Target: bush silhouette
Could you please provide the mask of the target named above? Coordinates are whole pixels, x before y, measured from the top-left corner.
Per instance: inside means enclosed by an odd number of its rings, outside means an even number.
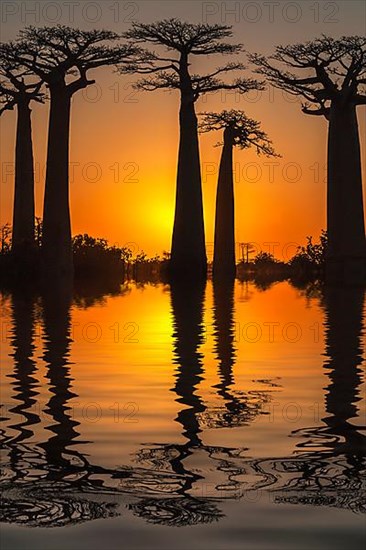
[[[73,237],[72,242],[72,247],[75,270],[76,277],[87,277],[102,274],[115,276],[124,274],[125,264],[132,256],[131,251],[127,248],[122,248],[115,246],[110,246],[107,240],[102,238],[94,238],[87,234],[80,234]]]

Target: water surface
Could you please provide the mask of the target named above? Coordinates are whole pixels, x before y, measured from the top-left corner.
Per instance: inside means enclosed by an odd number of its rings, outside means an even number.
[[[2,295],[1,394],[2,405],[1,534],[4,549],[124,548],[234,549],[362,549],[365,541],[365,463],[364,294],[363,289],[298,289],[285,282],[265,288],[237,281],[234,286],[201,285],[196,287],[125,283],[119,292],[105,296],[69,296],[54,289],[40,296],[29,294]]]

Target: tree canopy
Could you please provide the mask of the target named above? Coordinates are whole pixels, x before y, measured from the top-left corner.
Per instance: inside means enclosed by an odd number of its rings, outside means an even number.
[[[242,149],[248,148],[254,146],[258,154],[263,154],[267,156],[279,156],[274,150],[271,141],[265,132],[260,129],[260,123],[257,121],[248,117],[243,111],[231,109],[233,110],[225,110],[220,113],[210,112],[206,112],[202,113],[202,119],[199,125],[200,132],[204,133],[212,131],[230,129],[232,137],[232,144]],[[221,141],[216,145],[222,145]]]
[[[72,80],[68,79],[67,88],[70,94],[95,82],[87,78],[87,71],[104,65],[127,64],[133,62],[136,55],[140,54],[140,49],[130,44],[111,46],[107,43],[119,40],[119,34],[106,30],[93,30],[87,31],[60,25],[54,27],[46,27],[38,28],[30,26],[20,32],[19,45],[20,49],[19,64],[32,71],[50,86],[60,83],[65,83],[65,77],[76,77]]]
[[[345,103],[352,102],[356,105],[366,104],[366,38],[361,36],[344,37],[337,39],[323,35],[318,39],[303,43],[277,47],[275,53],[267,58],[263,55],[253,54],[249,57],[257,67],[256,72],[265,76],[274,86],[282,89],[293,95],[300,96],[305,100],[302,105],[303,112],[312,115],[322,115],[328,118],[329,114],[330,103],[335,100]]]
[[[153,44],[164,45],[169,50],[175,50],[185,54],[202,55],[208,55],[217,53],[224,54],[230,54],[242,52],[242,44],[235,45],[230,43],[222,42],[223,39],[232,37],[232,31],[230,26],[215,24],[194,24],[181,21],[175,18],[172,18],[149,24],[134,22],[129,30],[124,33],[124,37],[141,43],[145,42],[149,42]]]
[[[142,74],[156,73],[152,76],[143,78],[137,83],[136,87],[143,90],[152,91],[159,89],[183,89],[188,65],[187,60],[189,55],[237,54],[243,51],[242,44],[232,44],[222,40],[232,37],[232,31],[230,26],[215,24],[194,24],[180,21],[176,19],[169,19],[150,24],[133,22],[132,28],[122,36],[136,43],[149,43],[153,45],[163,46],[169,52],[177,52],[177,56],[160,54],[153,51],[137,66],[132,65],[121,68],[121,72],[136,72]],[[202,75],[193,73],[189,75],[190,86],[194,102],[203,94],[220,90],[237,90],[244,92],[254,89],[260,89],[264,86],[255,79],[245,78],[237,78],[232,82],[227,82],[222,78],[225,74],[246,69],[242,63],[229,62],[209,73]]]
[[[20,44],[10,42],[8,43],[0,43],[0,115],[7,110],[12,110],[20,101],[29,102],[32,100],[39,102],[44,102],[44,94],[40,91],[43,84],[42,80],[35,75],[28,69],[22,66],[19,60],[20,55],[23,50]]]

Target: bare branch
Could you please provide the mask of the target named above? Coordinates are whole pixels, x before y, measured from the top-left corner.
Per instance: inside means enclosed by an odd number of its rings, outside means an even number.
[[[80,75],[80,77],[67,85],[67,89],[70,96],[71,96],[77,91],[81,89],[85,88],[89,85],[95,84],[95,80],[88,80],[87,77],[87,72],[85,68],[81,67],[80,67],[79,71]]]
[[[59,25],[55,27],[47,27],[37,28],[30,26],[20,33],[19,44],[22,48],[19,62],[25,67],[31,70],[50,86],[59,85],[66,86],[66,77],[75,75],[75,70],[84,75],[80,79],[67,85],[70,94],[91,83],[85,76],[87,70],[109,65],[115,65],[126,66],[134,63],[135,59],[142,56],[142,50],[131,44],[110,46],[109,42],[119,40],[119,35],[113,32],[104,30],[96,30],[86,31],[65,26]]]
[[[134,86],[138,89],[150,91],[161,89],[178,89],[194,103],[203,94],[223,89],[232,90],[236,89],[242,93],[254,87],[259,90],[261,85],[252,79],[251,85],[244,86],[243,81],[238,78],[232,82],[226,82],[219,77],[233,71],[245,70],[245,66],[241,63],[231,62],[205,75],[197,74],[190,74],[190,55],[235,54],[242,51],[242,45],[229,44],[223,40],[232,36],[231,27],[226,25],[194,24],[180,21],[176,19],[169,19],[150,24],[133,23],[132,28],[122,35],[134,43],[147,43],[164,47],[167,51],[176,52],[177,57],[145,51],[135,64],[125,68],[120,68],[121,73],[153,74],[153,77],[142,79]]]
[[[3,107],[2,111],[8,108],[12,109],[15,104],[22,102],[28,102],[32,100],[43,102],[45,97],[41,90],[43,83],[32,71],[22,66],[20,60],[20,56],[23,50],[23,46],[13,42],[8,43],[0,43],[0,77],[2,77],[0,84],[0,93],[2,97],[2,103],[11,107]]]
[[[0,115],[2,115],[5,111],[9,110],[13,110],[17,103],[15,99],[12,97],[8,95],[3,95],[1,91],[0,92]]]
[[[265,76],[272,85],[284,90],[293,95],[302,96],[307,102],[302,111],[308,114],[329,116],[328,107],[333,100],[342,96],[343,101],[354,101],[357,105],[359,100],[351,99],[356,97],[358,88],[366,83],[363,74],[366,74],[366,38],[357,36],[334,39],[323,35],[320,39],[300,44],[277,47],[274,55],[267,58],[258,54],[251,55],[250,59],[257,68],[256,72]],[[310,103],[317,105],[317,108],[309,108]]]
[[[307,104],[302,104],[302,112],[306,114],[317,116],[323,116],[327,119],[329,119],[330,109],[329,107],[324,107],[326,106],[322,105],[318,108],[312,108]]]

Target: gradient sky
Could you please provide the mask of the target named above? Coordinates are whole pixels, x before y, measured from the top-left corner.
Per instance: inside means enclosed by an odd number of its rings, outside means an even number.
[[[136,252],[143,250],[150,255],[169,250],[174,211],[176,166],[177,161],[179,96],[177,92],[135,92],[131,86],[136,77],[117,75],[110,67],[90,73],[98,84],[74,96],[71,127],[70,171],[71,177],[70,193],[73,234],[83,232],[108,238],[111,242],[129,246]],[[274,252],[277,257],[287,259],[295,252],[297,244],[303,244],[307,235],[317,236],[326,225],[325,210],[326,120],[302,114],[297,100],[273,89],[243,97],[233,94],[212,94],[197,102],[197,112],[235,108],[245,110],[248,115],[261,121],[263,129],[269,134],[282,158],[276,159],[257,157],[254,151],[235,151],[236,242],[255,242],[258,249]],[[355,34],[364,35],[366,30],[366,5],[364,1],[318,2],[242,2],[158,1],[119,2],[106,0],[101,2],[1,2],[1,37],[3,41],[15,38],[18,30],[27,24],[48,25],[59,23],[86,28],[107,28],[120,32],[125,31],[133,20],[148,22],[176,16],[186,21],[233,24],[234,41],[243,43],[247,50],[269,54],[276,45],[312,39],[324,33],[336,37]],[[212,253],[215,195],[220,148],[214,147],[221,135],[203,134],[200,139],[207,251],[210,258]],[[16,112],[7,112],[0,118],[1,164],[0,224],[10,222],[12,217],[14,148]],[[33,128],[36,169],[36,213],[41,217],[47,140],[48,105],[33,105]],[[217,55],[193,61],[192,70],[206,72],[230,58]],[[362,148],[365,144],[365,107],[358,109]]]

